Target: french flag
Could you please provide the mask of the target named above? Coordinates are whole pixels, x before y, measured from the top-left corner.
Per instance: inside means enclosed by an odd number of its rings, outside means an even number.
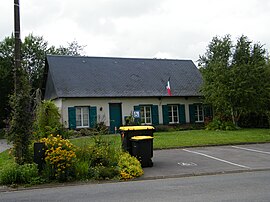
[[[169,78],[166,85],[167,92],[169,96],[172,96],[170,84],[170,76]]]

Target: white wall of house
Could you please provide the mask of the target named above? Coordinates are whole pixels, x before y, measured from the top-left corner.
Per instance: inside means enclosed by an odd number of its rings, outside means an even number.
[[[60,98],[53,101],[59,109],[62,117],[61,119],[62,123],[65,127],[68,127],[68,107],[81,106],[97,106],[97,122],[104,122],[108,127],[110,123],[109,110],[109,103],[122,103],[122,123],[125,123],[124,118],[125,116],[129,116],[131,112],[135,109],[133,107],[137,105],[158,105],[159,117],[159,123],[162,124],[163,122],[162,109],[162,105],[173,104],[185,104],[185,112],[186,122],[188,123],[190,122],[189,113],[189,104],[198,103],[202,101],[199,98],[193,97],[186,98],[182,97],[167,97],[163,98]]]

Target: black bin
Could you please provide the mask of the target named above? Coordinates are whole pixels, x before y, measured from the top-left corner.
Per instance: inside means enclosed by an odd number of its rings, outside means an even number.
[[[155,128],[152,126],[123,126],[119,128],[120,134],[121,132],[122,148],[123,150],[129,152],[132,156],[132,151],[131,138],[135,136],[149,136],[153,137],[153,132],[154,134]]]
[[[46,152],[45,143],[43,142],[37,142],[35,143],[34,144],[34,164],[35,162],[38,166],[39,173],[41,171],[42,171],[45,165],[45,150]]]
[[[136,157],[140,162],[143,168],[144,167],[152,167],[153,165],[152,159],[151,159],[153,156],[153,137],[151,136],[135,136],[131,138],[132,152],[132,154],[131,155]]]

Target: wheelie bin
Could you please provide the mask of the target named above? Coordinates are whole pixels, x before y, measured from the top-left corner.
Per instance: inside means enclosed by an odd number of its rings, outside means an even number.
[[[149,136],[135,136],[131,138],[132,152],[132,156],[135,156],[140,162],[142,167],[152,167],[153,165],[152,159],[151,159],[153,156],[153,137]]]
[[[119,128],[119,130],[121,135],[122,147],[123,150],[129,152],[132,156],[131,138],[135,136],[149,136],[153,137],[153,132],[154,134],[155,128],[152,126],[123,126]]]

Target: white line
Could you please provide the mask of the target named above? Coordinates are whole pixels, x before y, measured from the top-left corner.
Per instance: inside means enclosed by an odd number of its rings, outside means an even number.
[[[236,166],[244,168],[250,169],[252,168],[242,165],[241,165],[231,162],[221,159],[211,156],[201,153],[193,151],[187,150],[188,149],[183,149],[184,151],[200,155],[210,158],[216,160],[226,163]]]
[[[270,154],[270,152],[267,152],[258,150],[245,148],[236,146],[231,146],[231,147],[244,150],[255,152],[260,153],[266,154]]]

